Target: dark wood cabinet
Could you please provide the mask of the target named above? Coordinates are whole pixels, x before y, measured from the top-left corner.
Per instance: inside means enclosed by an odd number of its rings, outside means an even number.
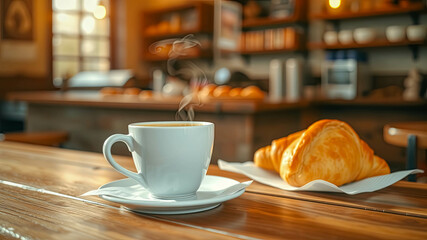
[[[199,41],[200,38],[201,46],[182,50],[182,54],[178,58],[200,58],[212,56],[212,40],[214,20],[214,8],[213,1],[203,1],[199,2],[190,2],[187,4],[143,12],[142,19],[141,39],[143,45],[142,60],[148,62],[153,62],[166,60],[170,57],[169,53],[173,47],[173,40],[181,39],[190,34],[196,35]]]

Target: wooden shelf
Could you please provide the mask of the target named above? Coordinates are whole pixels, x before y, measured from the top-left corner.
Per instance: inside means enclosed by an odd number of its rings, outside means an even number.
[[[196,34],[194,35],[201,34],[212,34],[212,32],[204,31],[203,31],[197,28],[194,29],[186,30],[173,33],[167,33],[149,34],[144,34],[144,38],[153,40],[158,39],[165,39],[172,38],[183,37],[189,34]]]
[[[163,41],[161,45],[165,47],[158,55],[148,52],[152,46],[152,44],[163,40],[167,40],[177,38],[182,38],[190,34],[198,35],[203,34],[213,34],[213,23],[214,9],[213,2],[199,1],[192,1],[187,3],[181,4],[175,6],[157,9],[144,12],[142,16],[143,23],[141,31],[142,41],[142,49],[145,49],[141,54],[142,60],[148,62],[158,62],[170,60],[168,54],[171,44]],[[212,58],[212,48],[204,45],[202,49],[192,50],[188,50],[188,55],[179,57],[178,59]],[[190,24],[183,24],[185,23],[192,23]],[[164,20],[169,19],[170,16],[170,20]]]
[[[383,47],[401,46],[422,45],[426,45],[427,41],[423,40],[424,41],[411,41],[407,40],[399,42],[390,42],[384,39],[385,40],[377,40],[372,42],[361,44],[356,43],[348,44],[343,45],[343,44],[328,45],[322,42],[316,43],[314,42],[308,43],[308,48],[309,50],[322,49],[331,49],[329,50],[338,49],[347,49],[362,48]]]
[[[221,50],[221,54],[235,54],[248,55],[267,54],[277,54],[286,52],[290,52],[299,51],[303,50],[301,46],[296,46],[292,48],[277,49],[273,49],[265,50],[266,49],[260,50],[234,50],[236,51],[230,50]]]
[[[196,1],[193,2],[189,1],[190,2],[186,2],[179,4],[171,4],[171,6],[162,6],[158,8],[149,10],[148,11],[144,11],[144,14],[154,15],[158,15],[166,13],[181,11],[183,10],[190,9],[197,7],[199,7],[203,4],[205,4],[204,2]]]
[[[268,17],[264,17],[251,19],[244,19],[242,23],[242,28],[268,27],[271,26],[278,25],[295,23],[304,22],[306,21],[306,16],[308,1],[304,0],[299,0],[295,2],[293,14],[292,16],[279,18]]]
[[[403,107],[416,107],[427,108],[427,101],[423,99],[413,100],[405,100],[401,98],[377,98],[361,97],[354,99],[350,100],[338,99],[318,99],[315,101],[313,101],[313,105],[318,106],[357,106],[380,107],[388,107],[392,108]]]
[[[261,54],[272,54],[276,53],[291,52],[301,50],[301,48],[299,47],[295,47],[291,48],[279,49],[259,50],[246,50],[240,51],[240,54],[244,55]]]
[[[193,54],[181,56],[175,59],[182,60],[196,59],[205,58],[211,58],[213,53],[206,51],[195,54]],[[166,61],[172,58],[168,57],[169,56],[160,56],[153,54],[147,54],[145,55],[144,56],[144,61],[153,62],[157,62]]]
[[[242,25],[243,28],[262,27],[278,25],[283,24],[300,22],[304,21],[302,19],[295,16],[291,16],[293,17],[281,18],[275,18],[267,17],[263,18],[249,19],[243,20]]]
[[[386,8],[382,9],[378,9],[370,11],[351,12],[329,13],[323,12],[325,13],[310,14],[308,19],[318,19],[329,20],[350,19],[355,18],[372,17],[376,16],[387,15],[404,14],[412,12],[419,12],[426,11],[426,8],[422,2],[417,3],[412,3],[406,7],[399,6]]]

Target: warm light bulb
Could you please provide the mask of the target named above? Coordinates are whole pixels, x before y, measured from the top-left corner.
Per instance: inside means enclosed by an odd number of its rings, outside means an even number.
[[[93,13],[95,18],[99,19],[103,19],[106,15],[106,7],[103,5],[98,5],[95,9]]]
[[[329,6],[334,9],[336,9],[340,7],[341,5],[341,0],[329,0]]]

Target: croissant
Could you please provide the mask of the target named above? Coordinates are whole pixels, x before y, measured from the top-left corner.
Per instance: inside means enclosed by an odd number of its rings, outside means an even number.
[[[314,123],[307,129],[273,141],[271,145],[260,149],[255,153],[254,158],[255,165],[269,170],[273,170],[279,173],[282,179],[292,186],[299,187],[314,180],[321,179],[339,186],[348,183],[366,178],[390,173],[390,169],[386,161],[374,155],[373,151],[357,134],[347,123],[337,120],[321,120]]]
[[[280,173],[280,167],[282,159],[282,155],[286,148],[295,140],[301,136],[304,130],[289,135],[285,137],[275,140],[273,140],[271,145],[261,148],[255,152],[254,161],[257,166],[264,168],[268,170],[273,170]]]

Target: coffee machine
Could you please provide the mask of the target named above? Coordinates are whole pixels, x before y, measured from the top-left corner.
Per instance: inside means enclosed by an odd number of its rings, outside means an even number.
[[[360,52],[350,51],[343,52],[337,51],[339,52],[328,52],[326,61],[322,64],[321,88],[323,97],[334,99],[338,98],[343,99],[353,99],[357,97],[362,96],[368,92],[371,88],[371,78],[368,65],[366,61],[366,56]]]

